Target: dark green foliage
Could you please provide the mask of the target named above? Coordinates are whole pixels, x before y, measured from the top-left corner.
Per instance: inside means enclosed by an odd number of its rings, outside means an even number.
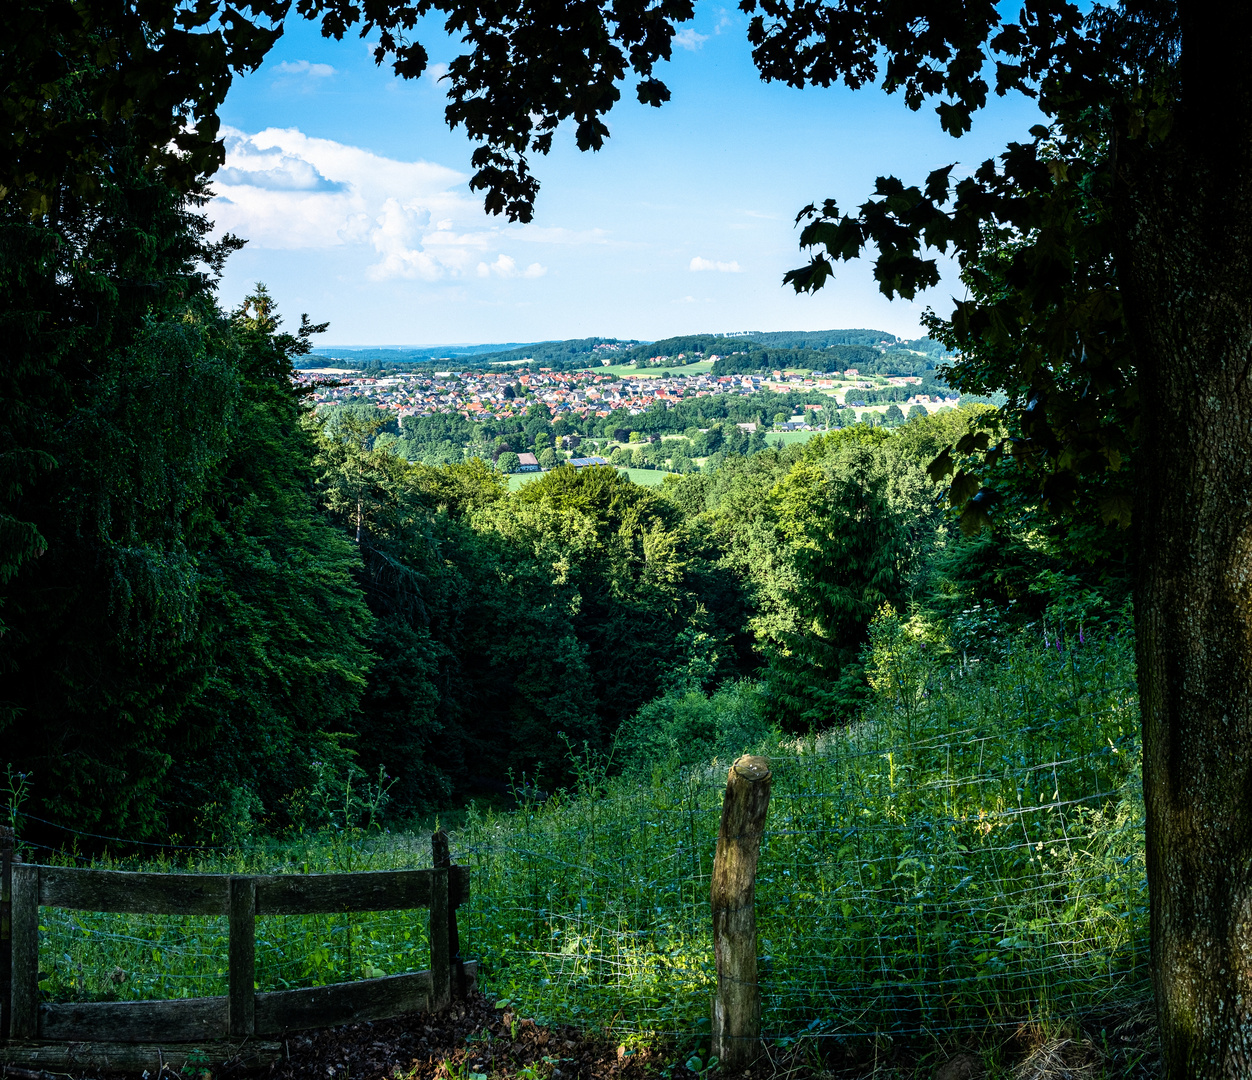
[[[225,319],[213,305],[211,276],[235,242],[208,245],[198,198],[179,195],[162,172],[143,169],[143,148],[128,144],[101,146],[111,166],[87,196],[61,189],[54,214],[34,222],[10,202],[0,209],[0,264],[5,390],[0,415],[5,441],[0,577],[5,646],[0,674],[0,730],[7,760],[33,775],[32,808],[38,816],[137,838],[191,828],[204,803],[254,801],[262,790],[271,808],[299,778],[301,763],[325,751],[324,738],[353,708],[368,656],[359,641],[366,619],[347,572],[353,554],[336,534],[316,524],[307,441],[286,371],[305,339]]]

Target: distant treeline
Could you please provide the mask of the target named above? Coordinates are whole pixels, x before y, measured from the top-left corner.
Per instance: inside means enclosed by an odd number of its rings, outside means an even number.
[[[925,337],[906,342],[886,332],[871,330],[765,332],[731,336],[706,334],[681,336],[647,342],[596,337],[504,346],[474,346],[421,349],[360,349],[315,354],[305,359],[304,367],[333,362],[372,371],[452,368],[469,371],[499,371],[502,365],[559,371],[582,370],[605,364],[678,367],[717,355],[719,359],[715,374],[747,373],[785,367],[824,371],[854,368],[869,374],[919,374],[931,368],[946,355],[942,344]]]

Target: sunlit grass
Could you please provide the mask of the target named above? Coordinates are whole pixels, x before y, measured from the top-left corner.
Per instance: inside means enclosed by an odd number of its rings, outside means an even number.
[[[1147,996],[1147,922],[1137,761],[1137,718],[1130,642],[1120,637],[1057,646],[1032,634],[998,642],[982,660],[937,655],[942,645],[888,618],[876,624],[870,667],[875,697],[860,723],[820,738],[771,744],[773,794],[759,868],[757,906],[764,1026],[771,1035],[935,1032],[1078,1013]],[[694,1032],[706,1025],[714,975],[707,894],[727,763],[684,770],[669,762],[631,762],[624,775],[610,775],[590,760],[580,765],[581,789],[508,813],[473,813],[453,835],[455,859],[473,868],[472,896],[459,915],[465,956],[479,958],[483,987],[542,1019],[615,1025],[620,1030]],[[225,993],[225,928],[223,920],[106,915],[41,909],[41,962],[47,995],[60,999],[174,997]],[[425,911],[259,919],[257,980],[263,990],[419,970],[429,964]],[[278,872],[429,866],[428,837],[345,834],[297,839],[239,855],[199,858],[188,868],[196,871]]]

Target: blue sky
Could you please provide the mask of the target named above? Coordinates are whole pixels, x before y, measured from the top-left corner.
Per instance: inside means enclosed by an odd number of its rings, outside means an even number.
[[[871,90],[797,90],[761,83],[750,60],[743,15],[733,8],[706,2],[680,34],[674,58],[660,73],[674,96],[661,110],[638,105],[628,89],[607,120],[612,134],[603,152],[582,154],[563,131],[550,155],[531,164],[542,183],[534,221],[523,227],[486,214],[468,184],[472,143],[443,122],[443,92],[430,75],[408,83],[375,66],[369,44],[357,38],[326,42],[312,25],[294,19],[261,70],[236,82],[222,111],[228,156],[210,212],[218,225],[250,240],[227,266],[221,299],[233,307],[256,280],[267,284],[292,322],[303,311],[332,326],[320,343],[368,345],[522,341],[595,335],[646,338],[698,332],[872,327],[914,337],[926,304],[945,314],[960,287],[953,274],[914,305],[880,296],[865,263],[849,265],[818,295],[798,297],[780,285],[783,272],[802,263],[793,219],[803,204],[834,196],[847,209],[866,199],[878,174],[893,173],[911,183],[954,161],[969,169],[1038,122],[1029,101],[996,99],[960,141],[942,135],[932,110],[910,113],[900,99]],[[434,27],[425,37],[435,76],[458,49]]]

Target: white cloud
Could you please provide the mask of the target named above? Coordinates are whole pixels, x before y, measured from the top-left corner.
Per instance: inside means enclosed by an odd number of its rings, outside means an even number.
[[[478,276],[484,278],[494,275],[503,278],[512,278],[521,277],[533,279],[544,276],[547,271],[545,267],[538,263],[533,263],[521,270],[513,258],[501,253],[493,263],[479,262],[477,268]]]
[[[693,272],[712,271],[726,273],[742,273],[743,271],[737,261],[725,262],[715,261],[696,256],[692,258],[688,269]]]
[[[680,30],[674,35],[673,44],[690,51],[697,51],[708,39],[708,35],[703,35],[688,27]]]
[[[547,272],[538,262],[520,268],[513,258],[498,252],[504,241],[523,238],[523,229],[506,230],[488,223],[480,203],[465,192],[465,174],[425,161],[405,162],[379,156],[361,148],[308,136],[295,129],[268,129],[252,135],[227,127],[224,131],[226,166],[213,178],[217,195],[210,210],[219,228],[247,238],[255,247],[286,250],[355,249],[373,261],[364,272],[370,280],[404,279],[426,281],[474,276],[477,267],[486,265],[488,278],[537,278]]]
[[[338,73],[333,66],[323,63],[314,63],[307,60],[298,61],[284,61],[276,66],[273,70],[275,74],[281,77],[303,77],[313,79],[327,78]]]
[[[440,85],[440,81],[449,73],[449,66],[447,63],[439,62],[429,64],[423,73],[423,77],[427,79],[437,88],[441,90],[447,89]]]

